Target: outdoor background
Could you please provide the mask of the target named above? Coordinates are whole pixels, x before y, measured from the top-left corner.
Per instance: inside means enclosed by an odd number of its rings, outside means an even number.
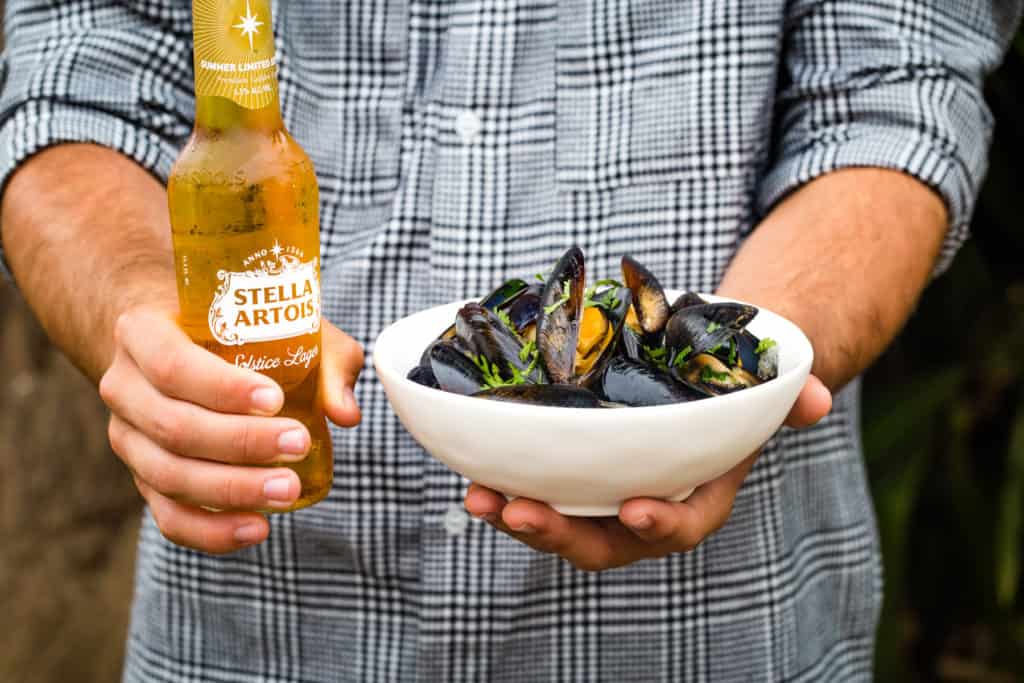
[[[867,376],[865,404],[865,443],[883,540],[886,574],[886,601],[876,668],[879,681],[1015,681],[1024,679],[1024,411],[1024,133],[1024,42],[1021,38],[1003,68],[990,81],[987,97],[998,121],[991,168],[974,224],[974,237],[945,277],[933,284],[901,338]],[[105,444],[105,412],[92,387],[52,347],[15,292],[0,282],[0,609],[6,625],[0,638],[0,681],[27,683],[105,683],[118,680],[127,621],[140,502],[124,470]]]

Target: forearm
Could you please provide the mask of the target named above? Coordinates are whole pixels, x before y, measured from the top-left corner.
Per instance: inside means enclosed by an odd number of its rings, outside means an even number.
[[[110,364],[113,347],[113,326],[119,314],[135,303],[162,301],[174,306],[176,296],[170,231],[165,189],[137,164],[115,152],[94,145],[61,145],[47,150],[32,158],[15,174],[4,193],[0,207],[0,227],[5,254],[18,285],[52,340],[95,382]]]
[[[914,308],[935,263],[947,225],[946,210],[940,198],[922,183],[902,173],[878,169],[861,168],[834,172],[813,181],[785,200],[759,225],[734,258],[718,291],[722,294],[760,304],[793,320],[808,334],[816,351],[813,372],[835,391],[865,370],[890,343]]]

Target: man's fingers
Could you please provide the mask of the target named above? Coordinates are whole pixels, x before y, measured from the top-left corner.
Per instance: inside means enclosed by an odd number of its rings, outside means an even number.
[[[323,399],[325,411],[329,419],[340,426],[347,427],[356,426],[362,417],[353,392],[357,380],[364,364],[364,350],[360,344],[326,320],[322,322],[323,347],[322,374]]]
[[[468,512],[474,516],[489,521],[499,521],[502,510],[508,502],[503,495],[489,488],[474,483],[469,486],[464,500],[464,504]]]
[[[212,554],[226,554],[265,541],[269,533],[269,522],[262,516],[255,513],[215,513],[181,504],[162,495],[144,482],[137,479],[136,483],[140,492],[146,500],[162,535],[175,544]]]
[[[598,571],[625,565],[651,555],[651,549],[619,524],[603,524],[599,520],[564,516],[548,506],[535,501],[520,498],[512,501],[502,510],[502,522],[523,542],[538,550],[559,555],[579,569],[586,571]]]
[[[165,395],[202,406],[217,412],[256,415],[274,415],[282,408],[284,401],[283,390],[274,381],[254,371],[237,367],[195,344],[166,313],[157,310],[135,309],[124,314],[118,319],[115,331],[119,345],[125,349],[150,383]]]
[[[222,510],[288,509],[301,494],[301,482],[295,472],[284,468],[265,468],[239,467],[182,457],[166,451],[117,416],[112,416],[109,429],[110,441],[114,450],[137,477],[162,495],[178,502]]]
[[[686,501],[676,503],[652,499],[636,499],[625,502],[620,510],[619,519],[638,537],[646,542],[670,547],[676,551],[692,550],[708,536],[723,526],[728,520],[737,493],[759,454],[754,453],[725,474],[697,488]]]
[[[303,459],[311,446],[310,432],[301,423],[294,419],[220,414],[190,403],[165,397],[146,381],[130,358],[118,361],[107,374],[101,387],[101,395],[113,412],[168,451],[188,457],[240,464],[268,464],[274,462],[295,462]]]
[[[812,426],[828,414],[832,406],[832,394],[816,376],[810,375],[787,418],[786,423],[789,427],[802,428]]]

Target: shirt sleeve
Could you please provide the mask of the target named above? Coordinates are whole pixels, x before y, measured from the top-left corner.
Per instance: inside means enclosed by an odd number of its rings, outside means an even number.
[[[966,238],[975,201],[985,174],[993,121],[982,95],[983,78],[998,65],[1015,31],[1021,11],[1021,0],[984,0],[970,3],[945,0],[795,0],[789,5],[771,165],[759,189],[758,206],[763,215],[788,194],[818,176],[844,167],[881,167],[905,171],[935,189],[947,204],[950,222],[935,275],[945,270]]]
[[[191,3],[187,0],[135,0],[102,4],[89,0],[8,0],[5,21],[6,47],[0,66],[0,194],[19,165],[45,148],[62,143],[94,143],[119,151],[165,182],[176,157],[191,130],[194,105],[191,48]],[[0,270],[5,277],[11,278],[3,263],[3,252],[0,244]]]

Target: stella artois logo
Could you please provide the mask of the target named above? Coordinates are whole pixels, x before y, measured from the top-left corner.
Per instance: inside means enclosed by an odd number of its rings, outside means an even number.
[[[219,271],[217,276],[221,283],[210,307],[209,326],[214,338],[225,346],[238,346],[250,343],[275,341],[319,332],[321,316],[321,300],[319,280],[319,258],[303,262],[301,252],[293,247],[286,248],[275,242],[272,248],[259,251],[246,258],[242,265],[252,268],[244,271]]]

